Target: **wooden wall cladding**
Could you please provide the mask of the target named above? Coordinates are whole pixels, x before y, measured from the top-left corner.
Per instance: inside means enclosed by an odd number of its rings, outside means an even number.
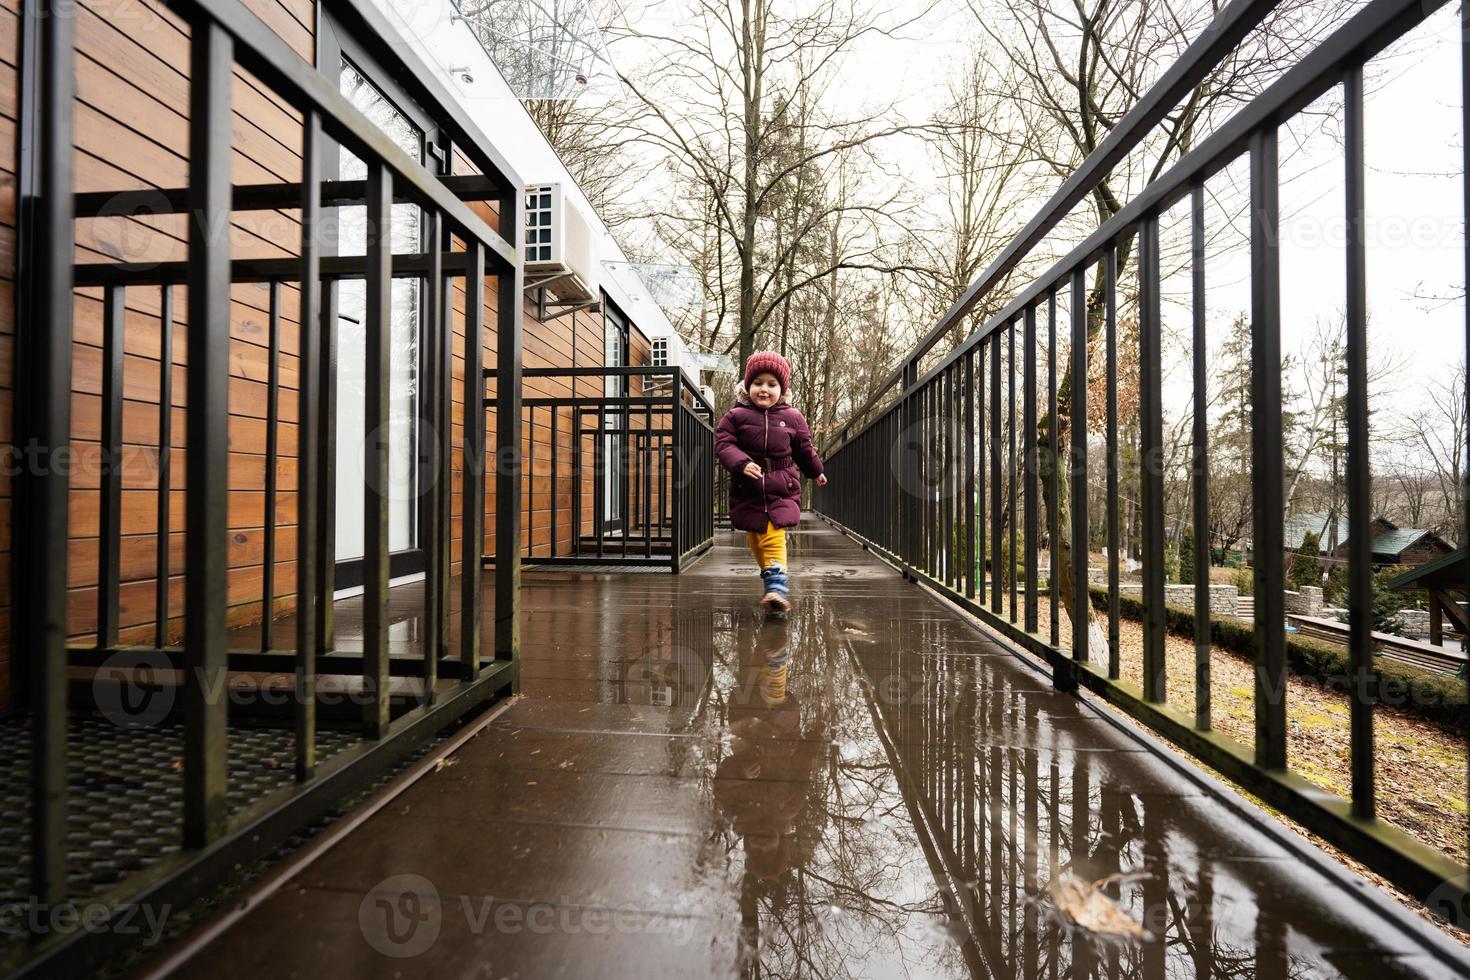
[[[80,193],[184,186],[187,176],[188,26],[153,0],[78,0],[76,20],[77,73],[76,188]],[[185,369],[188,362],[185,286],[173,287],[172,357],[162,364],[161,288],[132,286],[125,293],[120,619],[122,643],[151,642],[154,630],[158,535],[168,535],[171,635],[181,637],[184,545]],[[256,623],[263,613],[269,294],[265,284],[237,284],[231,292],[228,595],[232,624]],[[73,468],[69,540],[59,547],[68,557],[69,633],[84,642],[96,629],[101,465],[103,292],[85,287],[75,292],[72,401]],[[17,76],[21,0],[0,0],[0,438],[13,438]],[[231,178],[234,183],[296,182],[302,178],[300,116],[248,72],[235,70]],[[281,289],[276,527],[275,610],[288,610],[295,589],[298,289],[288,282]],[[139,215],[79,220],[76,261],[166,261],[186,258],[184,217]],[[527,302],[523,362],[527,367],[586,365],[603,361],[602,317],[584,312],[539,324]],[[234,257],[289,257],[298,253],[299,215],[291,210],[236,213],[229,230]],[[0,710],[12,702],[10,523],[13,480],[0,476],[0,678]],[[315,57],[313,0],[245,0],[245,4],[306,60]],[[456,520],[462,509],[464,283],[454,282],[452,511]],[[158,527],[159,422],[162,411],[172,413],[170,527]],[[485,281],[485,366],[495,366],[498,282],[493,276]],[[552,506],[570,522],[570,485],[557,494],[538,492],[536,525],[546,526]],[[494,551],[493,454],[486,493],[486,552]],[[160,405],[163,372],[173,378],[170,404]],[[474,205],[493,227],[499,224],[495,206]],[[455,173],[475,172],[463,153],[456,153]],[[452,560],[457,574],[462,553],[456,524]],[[494,450],[494,417],[487,419],[491,454]],[[557,389],[532,382],[526,394]]]

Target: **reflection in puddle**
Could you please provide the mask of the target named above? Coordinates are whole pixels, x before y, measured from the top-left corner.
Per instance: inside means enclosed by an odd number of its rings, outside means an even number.
[[[1280,977],[1335,976],[1371,961],[1373,975],[1423,975],[1385,952],[1356,909],[1312,892],[1282,851],[1162,764],[995,648],[960,655],[935,653],[975,641],[941,618],[905,622],[901,609],[866,611],[863,627],[842,621],[839,602],[818,596],[798,604],[789,621],[736,622],[730,650],[715,650],[711,694],[721,723],[712,797],[725,823],[731,887],[738,888],[741,971],[750,976]]]

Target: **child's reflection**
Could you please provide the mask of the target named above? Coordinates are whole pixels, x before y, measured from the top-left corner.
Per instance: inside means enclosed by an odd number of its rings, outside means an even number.
[[[782,619],[769,619],[760,628],[752,654],[742,665],[739,684],[730,696],[727,719],[733,738],[731,752],[718,764],[714,795],[744,844],[746,875],[765,880],[775,879],[799,860],[797,823],[802,814],[814,768],[824,754],[824,732],[803,733],[800,700],[789,690],[790,654],[787,622]]]

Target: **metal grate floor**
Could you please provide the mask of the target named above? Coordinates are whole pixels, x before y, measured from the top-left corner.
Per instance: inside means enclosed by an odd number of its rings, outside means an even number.
[[[69,770],[69,892],[77,899],[101,894],[129,875],[181,849],[182,767],[183,725],[157,725],[144,728],[123,728],[99,716],[71,715],[68,730]],[[0,823],[0,909],[24,904],[30,892],[30,782],[31,734],[28,716],[0,719],[0,808],[6,816]],[[289,730],[234,726],[229,730],[228,805],[231,816],[294,780],[294,736]],[[358,740],[354,733],[321,729],[317,732],[319,759],[325,760]]]

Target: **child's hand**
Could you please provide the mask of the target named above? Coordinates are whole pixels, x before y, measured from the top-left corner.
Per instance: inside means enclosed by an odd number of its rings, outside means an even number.
[[[828,481],[825,474],[820,474],[815,481],[817,486],[822,487],[826,485]]]
[[[747,476],[753,479],[761,479],[763,474],[762,470],[759,465],[752,461],[746,464],[742,471]]]

